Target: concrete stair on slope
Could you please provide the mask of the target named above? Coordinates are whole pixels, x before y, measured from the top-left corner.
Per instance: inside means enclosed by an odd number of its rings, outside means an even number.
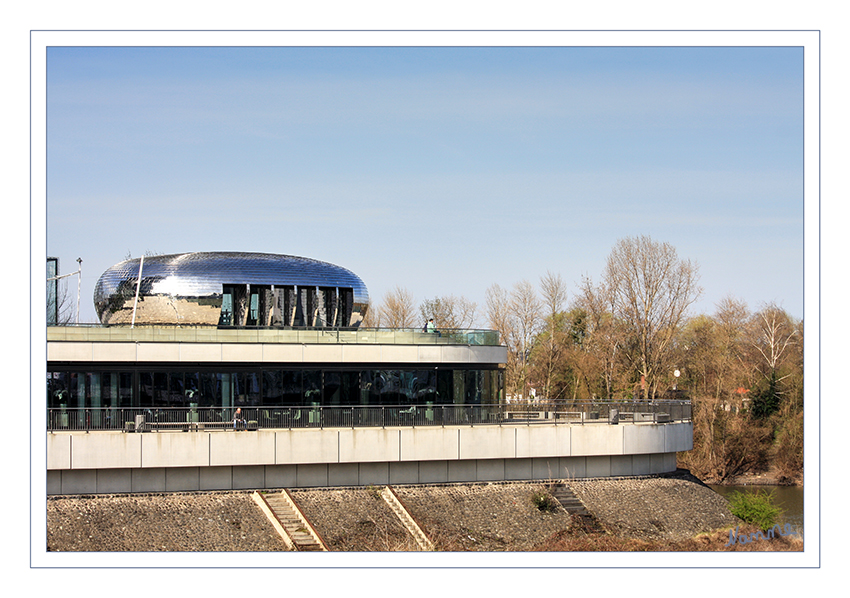
[[[432,543],[401,502],[392,488],[389,485],[382,490],[381,495],[398,518],[411,535],[421,551],[431,551],[434,549]]]
[[[327,551],[327,548],[318,534],[297,506],[292,498],[285,489],[279,493],[271,494],[264,494],[254,493],[254,499],[272,523],[291,550],[300,551]]]
[[[575,495],[572,491],[564,482],[554,485],[552,492],[553,496],[570,515],[589,516],[590,514],[582,502]]]

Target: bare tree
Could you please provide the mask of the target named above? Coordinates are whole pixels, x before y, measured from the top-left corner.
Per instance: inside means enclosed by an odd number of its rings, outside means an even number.
[[[546,318],[561,312],[564,310],[567,298],[567,287],[560,274],[554,274],[547,271],[546,275],[541,278],[540,285],[541,289],[542,303],[546,311]]]
[[[477,304],[462,296],[458,297],[451,295],[424,300],[420,305],[420,314],[425,321],[433,318],[438,329],[460,329],[471,328],[475,323]]]
[[[518,360],[516,350],[513,344],[514,335],[513,330],[513,323],[510,317],[510,311],[509,307],[510,299],[508,291],[495,283],[486,290],[486,315],[489,328],[498,331],[501,341],[507,348],[507,355],[505,367],[505,391],[507,396],[516,396],[519,392],[517,381],[518,377],[516,373]]]
[[[409,328],[417,326],[415,302],[413,295],[407,289],[397,286],[384,297],[383,303],[380,308],[380,314],[379,318],[382,325],[391,328]]]
[[[784,362],[791,352],[789,349],[795,344],[798,333],[795,324],[784,310],[774,304],[768,304],[751,319],[751,345],[756,356],[754,363],[755,369],[761,376],[762,387],[753,399],[753,413],[759,416],[767,416],[778,410],[783,393],[782,382],[792,374],[779,372]]]
[[[678,336],[674,359],[676,365],[685,372],[682,381],[698,400],[712,400],[716,406],[729,406],[731,397],[737,395],[746,376],[746,369],[743,362],[745,346],[744,341],[745,328],[749,315],[744,302],[728,297],[719,302],[714,316],[699,315],[684,323]]]
[[[365,328],[379,328],[382,324],[381,315],[382,309],[382,305],[371,302],[366,311],[360,324],[360,327]]]
[[[747,325],[750,315],[749,309],[745,301],[737,299],[731,296],[726,296],[717,303],[714,319],[716,329],[715,333],[716,373],[714,395],[718,397],[735,393],[741,380],[745,377],[743,359]]]
[[[646,383],[649,394],[653,396],[660,385],[662,372],[675,335],[688,309],[702,292],[698,284],[698,266],[689,260],[680,260],[673,245],[654,241],[648,236],[621,239],[617,242],[608,258],[603,277],[605,286],[610,294],[613,313],[629,328],[631,345],[632,366]]]
[[[509,293],[498,284],[493,284],[486,290],[486,315],[489,328],[498,331],[502,341],[507,347],[508,341],[512,334],[509,313]]]
[[[510,298],[510,313],[515,322],[515,333],[517,337],[518,344],[525,349],[530,348],[533,337],[537,332],[539,328],[541,307],[541,303],[533,286],[530,282],[524,280],[515,284],[512,290]]]
[[[553,395],[553,381],[556,375],[556,370],[560,368],[563,356],[567,349],[563,327],[564,310],[567,297],[566,285],[560,275],[547,272],[540,281],[542,301],[545,311],[545,331],[540,335],[536,355],[542,370],[541,378],[543,395],[549,402],[556,399]]]
[[[528,399],[530,393],[529,374],[530,366],[529,359],[534,338],[539,329],[541,304],[533,285],[529,282],[524,280],[515,284],[510,295],[509,312],[512,323],[510,327],[513,337],[509,347],[513,347],[517,360],[516,372],[518,389],[525,399]]]
[[[762,358],[770,373],[777,371],[789,347],[794,341],[796,331],[793,323],[786,312],[774,304],[769,304],[756,314],[753,319],[753,325],[754,337],[751,342],[758,353]]]
[[[500,333],[502,342],[508,349],[505,377],[506,394],[513,397],[521,396],[527,400],[529,393],[529,359],[535,334],[539,331],[539,321],[540,303],[533,286],[527,280],[514,285],[510,292],[497,284],[488,288],[486,294],[486,308],[489,326]]]
[[[56,296],[47,305],[48,322],[51,321],[51,315],[57,316],[55,324],[59,326],[66,326],[71,324],[74,320],[77,309],[76,298],[72,298],[68,288],[67,280],[60,280],[56,286]]]
[[[577,355],[576,364],[581,373],[591,399],[600,396],[608,401],[614,398],[616,383],[621,374],[620,369],[621,357],[625,340],[624,327],[614,316],[611,295],[606,285],[594,285],[590,277],[583,277],[580,293],[575,302],[575,308],[584,314],[584,337],[581,342],[581,353]],[[598,393],[596,380],[602,381]]]

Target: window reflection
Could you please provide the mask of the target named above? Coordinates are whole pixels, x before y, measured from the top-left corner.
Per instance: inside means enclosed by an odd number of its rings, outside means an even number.
[[[185,407],[195,403],[202,407],[271,406],[307,406],[465,404],[487,404],[498,403],[503,393],[503,373],[497,370],[422,369],[290,369],[286,368],[238,369],[222,372],[211,369],[205,370],[178,371],[120,370],[95,372],[63,370],[48,372],[46,382],[47,406],[51,408],[83,409],[87,408],[130,407],[150,408]]]

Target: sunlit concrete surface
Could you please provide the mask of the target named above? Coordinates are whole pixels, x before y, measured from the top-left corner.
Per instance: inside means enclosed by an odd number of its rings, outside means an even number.
[[[676,452],[692,449],[692,423],[559,425],[546,423],[432,427],[288,429],[241,432],[228,431],[135,433],[105,432],[47,434],[47,485],[49,494],[179,491],[225,489],[548,479],[642,475],[668,472],[676,469]]]

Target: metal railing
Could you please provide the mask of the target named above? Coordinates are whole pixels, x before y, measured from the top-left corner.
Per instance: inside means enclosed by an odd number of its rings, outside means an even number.
[[[401,427],[475,425],[532,425],[537,424],[576,425],[632,423],[666,423],[691,421],[691,405],[689,401],[655,401],[647,402],[577,403],[568,405],[518,404],[496,405],[438,405],[432,404],[381,406],[261,406],[235,407],[91,408],[59,408],[47,410],[47,430],[51,432],[112,430],[124,432],[238,430],[309,428]]]

